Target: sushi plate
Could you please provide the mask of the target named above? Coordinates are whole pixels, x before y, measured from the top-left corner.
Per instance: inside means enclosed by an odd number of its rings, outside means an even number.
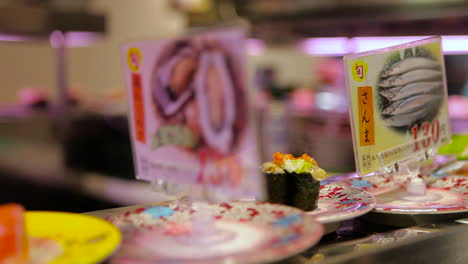
[[[113,258],[111,263],[241,263],[261,263],[277,261],[299,253],[309,248],[319,241],[323,233],[323,226],[311,215],[306,214],[298,209],[282,205],[251,201],[235,201],[237,202],[202,204],[196,203],[190,208],[183,207],[176,203],[164,206],[142,207],[122,214],[109,217],[108,220],[114,223],[123,233],[124,237],[121,249]],[[192,219],[199,214],[199,211],[208,212],[216,219],[204,232],[198,234],[199,227],[192,226]]]
[[[119,246],[121,239],[121,234],[119,230],[109,222],[99,218],[86,215],[56,212],[46,212],[33,211],[25,213],[26,225],[26,230],[29,237],[29,259],[31,264],[40,264],[51,263],[49,264],[99,263],[107,259]]]
[[[441,178],[449,176],[463,176],[468,177],[468,160],[462,160],[458,161],[452,162],[442,167],[434,172],[431,176],[435,178]]]
[[[338,222],[358,217],[371,211],[375,207],[376,203],[375,197],[370,193],[361,189],[349,186],[345,186],[333,183],[331,184],[322,185],[320,190],[318,204],[318,208],[313,211],[306,213],[315,216],[319,222],[326,224]]]
[[[394,214],[402,214],[421,215],[428,214],[432,215],[437,214],[455,214],[468,212],[468,177],[458,176],[449,176],[440,178],[430,177],[424,178],[427,184],[427,191],[425,196],[412,196],[407,194],[405,186],[410,177],[403,175],[389,176],[377,175],[367,177],[351,179],[340,183],[340,184],[360,188],[369,192],[376,196],[376,206],[374,211],[379,213]]]

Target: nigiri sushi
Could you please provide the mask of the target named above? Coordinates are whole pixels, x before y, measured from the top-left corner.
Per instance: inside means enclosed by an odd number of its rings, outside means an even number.
[[[326,172],[318,166],[317,162],[307,154],[303,154],[302,156],[297,158],[290,154],[283,154],[278,152],[273,155],[273,162],[267,162],[262,165],[263,172],[266,176],[267,189],[269,202],[290,205],[306,211],[310,211],[317,208],[320,186],[320,181],[327,177]]]

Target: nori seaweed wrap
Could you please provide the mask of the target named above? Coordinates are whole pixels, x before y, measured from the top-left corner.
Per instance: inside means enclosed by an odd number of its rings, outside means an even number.
[[[319,196],[320,184],[320,180],[326,177],[325,171],[318,167],[316,161],[306,154],[297,159],[289,154],[285,155],[280,153],[274,153],[274,161],[263,164],[262,168],[265,175],[268,195],[268,201],[274,203],[279,203],[296,207],[303,210],[308,211],[316,209]]]
[[[310,173],[292,173],[288,173],[291,175],[287,176],[294,181],[294,186],[293,191],[289,194],[293,196],[292,203],[288,204],[289,205],[299,208],[305,211],[311,211],[317,208],[318,201],[320,188],[320,182],[311,176]]]
[[[288,202],[287,199],[288,198],[286,185],[287,185],[288,176],[283,173],[266,173],[266,184],[268,196],[268,201],[272,203],[286,204]]]

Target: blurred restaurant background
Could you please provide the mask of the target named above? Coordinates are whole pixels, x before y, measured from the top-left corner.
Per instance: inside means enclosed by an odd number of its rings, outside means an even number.
[[[443,35],[451,122],[454,133],[468,132],[468,0],[365,0],[353,1],[329,0],[137,0],[0,0],[0,203],[17,202],[32,210],[60,210],[81,212],[168,199],[165,195],[152,190],[149,184],[135,180],[127,120],[127,101],[123,78],[120,45],[129,41],[173,37],[195,30],[237,25],[245,27],[248,33],[246,45],[248,67],[246,71],[258,133],[261,161],[269,160],[272,153],[279,151],[300,154],[307,152],[316,158],[321,166],[332,174],[354,172],[354,160],[342,60],[344,54],[381,48],[435,35]]]

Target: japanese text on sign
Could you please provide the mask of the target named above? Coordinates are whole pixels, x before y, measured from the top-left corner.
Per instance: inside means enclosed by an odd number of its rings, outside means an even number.
[[[360,133],[359,134],[360,146],[365,146],[374,145],[374,120],[373,101],[372,86],[365,86],[363,87],[358,87],[358,101],[359,123],[359,129]]]
[[[146,143],[145,126],[144,104],[143,101],[143,94],[141,82],[141,74],[135,73],[131,75],[132,77],[132,90],[133,94],[134,116],[134,127],[135,131],[136,139],[142,143]]]

